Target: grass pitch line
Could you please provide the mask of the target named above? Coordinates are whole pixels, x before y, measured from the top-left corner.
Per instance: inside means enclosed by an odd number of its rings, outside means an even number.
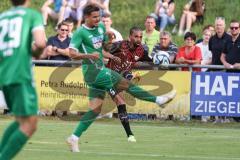
[[[71,154],[89,154],[101,156],[123,156],[130,157],[128,156],[137,157],[156,157],[169,158],[173,158],[180,159],[178,158],[185,159],[183,158],[194,159],[198,159],[215,160],[240,160],[240,158],[220,157],[214,157],[200,156],[202,155],[196,156],[192,156],[174,155],[169,155],[163,154],[165,155],[157,154],[139,154],[133,153],[135,154],[130,153],[126,153],[106,152],[100,152],[82,151],[81,149],[80,153],[73,153]],[[35,148],[36,149],[25,148],[24,150],[28,151],[39,152],[46,152],[63,153],[72,153],[69,151],[65,150],[43,149],[39,149]]]

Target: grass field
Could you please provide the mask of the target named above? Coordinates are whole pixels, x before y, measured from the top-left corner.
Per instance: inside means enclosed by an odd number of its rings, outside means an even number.
[[[69,122],[57,120],[47,120],[41,119],[39,125],[39,129],[38,131],[25,147],[23,151],[14,160],[118,160],[122,159],[129,160],[240,160],[240,154],[239,150],[240,146],[240,125],[236,123],[219,125],[207,124],[202,124],[198,122],[193,123],[173,122],[138,122],[132,123],[132,127],[135,133],[137,139],[137,143],[128,143],[122,128],[117,120],[102,120],[95,123],[91,126],[87,133],[82,136],[80,144],[81,153],[73,153],[69,152],[68,148],[64,141],[75,127],[77,122]],[[10,122],[10,118],[2,118],[0,125],[0,134],[2,134],[3,130]]]

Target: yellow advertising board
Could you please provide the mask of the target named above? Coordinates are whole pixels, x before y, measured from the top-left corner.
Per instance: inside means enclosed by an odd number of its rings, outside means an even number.
[[[39,105],[41,110],[53,110],[58,109],[62,110],[79,111],[83,111],[83,112],[88,110],[88,101],[89,99],[87,95],[88,92],[86,83],[84,83],[81,68],[67,67],[35,67],[34,69],[35,73],[37,92],[39,100]],[[133,82],[151,93],[155,95],[160,95],[168,92],[173,89],[177,90],[177,95],[174,100],[167,104],[164,109],[159,108],[156,104],[139,100],[124,92],[124,96],[127,104],[129,113],[137,113],[158,114],[165,114],[184,115],[189,114],[190,106],[190,101],[189,97],[191,81],[191,72],[173,71],[167,71],[145,70],[137,70],[133,72],[136,76]],[[112,101],[109,95],[107,95],[104,102],[102,112],[106,113],[109,112],[116,111],[116,105]]]

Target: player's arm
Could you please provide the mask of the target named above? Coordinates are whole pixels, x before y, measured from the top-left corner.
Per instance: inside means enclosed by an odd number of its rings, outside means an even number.
[[[112,54],[111,54],[108,52],[104,50],[103,49],[103,54],[104,58],[110,59],[118,63],[121,63],[121,59],[119,57],[115,56]]]
[[[46,46],[46,37],[45,32],[43,28],[41,28],[33,30],[33,36],[34,40],[32,46],[32,53],[34,57],[38,57],[42,54],[44,49]]]
[[[99,57],[99,53],[95,52],[90,54],[86,54],[80,53],[75,49],[71,48],[69,48],[69,56],[71,59],[78,60],[87,59],[91,59],[95,60],[99,59],[100,55]]]

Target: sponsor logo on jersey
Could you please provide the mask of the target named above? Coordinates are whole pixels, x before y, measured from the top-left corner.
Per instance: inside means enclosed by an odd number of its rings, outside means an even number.
[[[98,49],[102,47],[103,39],[103,35],[101,35],[97,37],[93,37],[92,39],[92,43],[95,49]]]

